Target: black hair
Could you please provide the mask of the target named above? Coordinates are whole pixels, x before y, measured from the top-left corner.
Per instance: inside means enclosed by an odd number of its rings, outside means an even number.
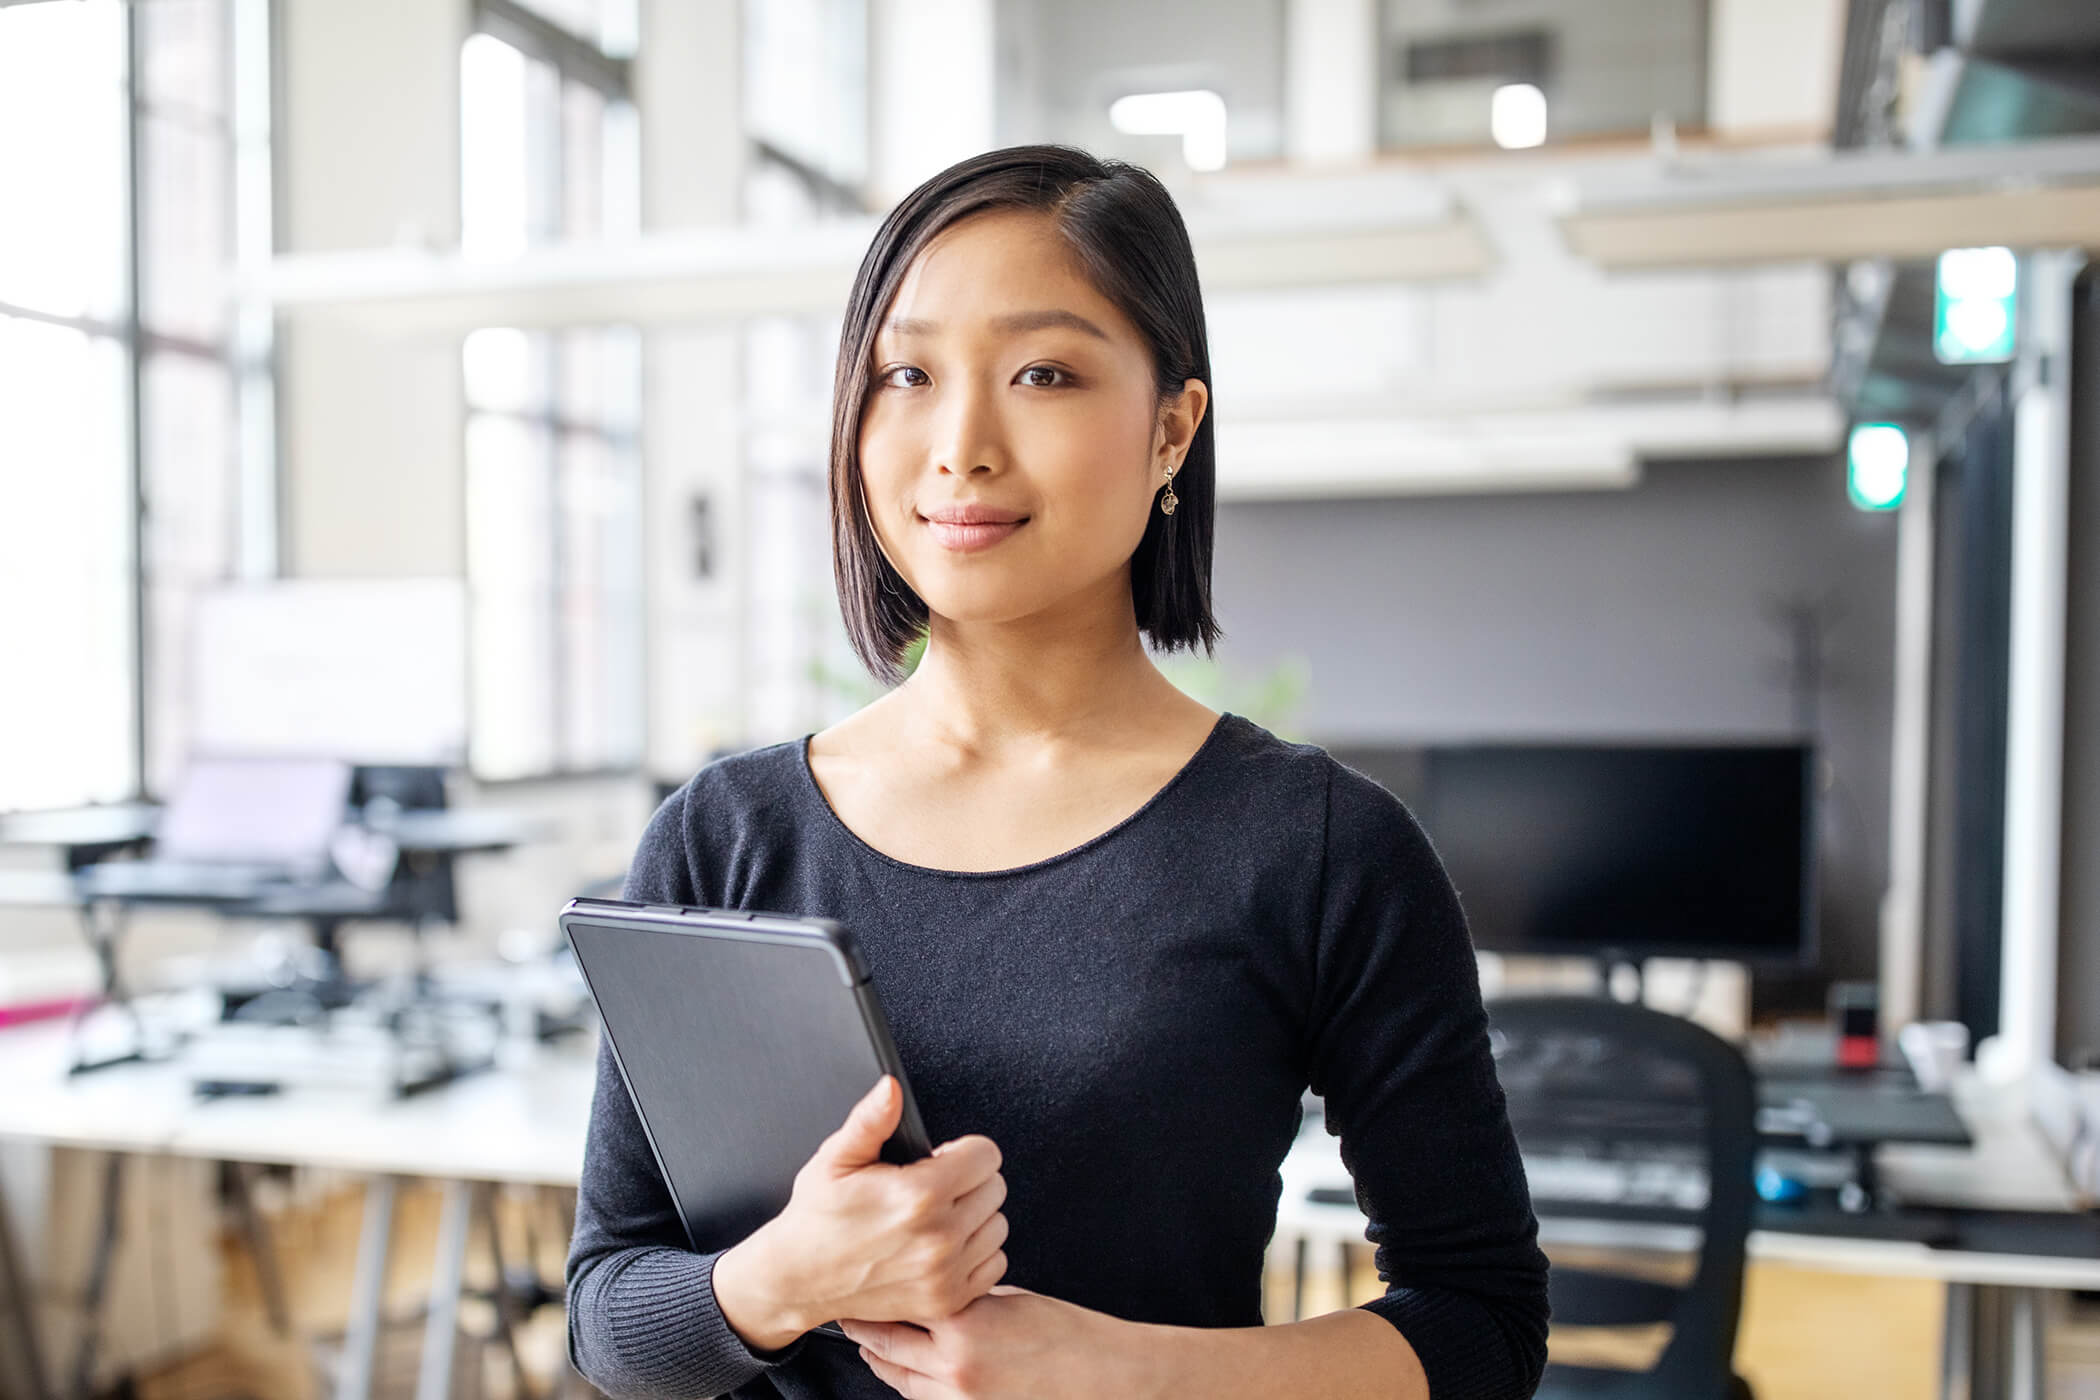
[[[828,480],[835,577],[848,636],[856,653],[875,678],[891,685],[901,678],[900,658],[928,624],[928,606],[882,555],[863,498],[858,442],[872,375],[873,345],[881,322],[911,261],[935,236],[969,215],[999,208],[1049,213],[1092,284],[1130,319],[1149,346],[1161,399],[1180,393],[1188,378],[1211,384],[1206,328],[1193,250],[1178,209],[1155,175],[1137,166],[1061,145],[1027,145],[990,151],[959,162],[922,183],[885,217],[858,269],[842,326],[835,380]],[[1130,563],[1136,622],[1156,649],[1213,652],[1220,632],[1210,608],[1215,486],[1213,414],[1206,410],[1171,485],[1179,503],[1171,516],[1154,509]]]

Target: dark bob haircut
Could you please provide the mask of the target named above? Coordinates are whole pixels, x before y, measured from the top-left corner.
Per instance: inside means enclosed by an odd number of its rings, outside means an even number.
[[[972,214],[995,209],[1037,210],[1051,216],[1093,285],[1128,317],[1149,345],[1161,398],[1177,394],[1187,378],[1211,384],[1207,337],[1193,250],[1180,214],[1158,178],[1139,167],[1056,144],[999,149],[964,160],[926,181],[892,209],[875,235],[854,281],[839,342],[828,479],[835,576],[849,640],[871,674],[888,685],[902,678],[902,655],[928,624],[928,607],[883,555],[867,513],[857,446],[871,382],[874,339],[901,280],[917,254],[941,232]],[[1207,410],[1172,484],[1179,503],[1171,516],[1154,508],[1130,564],[1136,622],[1156,650],[1213,650],[1220,633],[1210,607],[1215,493],[1213,414]]]

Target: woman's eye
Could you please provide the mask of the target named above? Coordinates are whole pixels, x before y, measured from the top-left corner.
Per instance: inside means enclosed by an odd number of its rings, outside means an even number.
[[[889,387],[917,387],[925,381],[924,371],[912,366],[898,366],[884,372],[881,382]],[[914,380],[906,376],[918,376]]]
[[[1030,367],[1022,372],[1022,379],[1031,387],[1057,387],[1062,380],[1064,372],[1053,367],[1039,365]]]

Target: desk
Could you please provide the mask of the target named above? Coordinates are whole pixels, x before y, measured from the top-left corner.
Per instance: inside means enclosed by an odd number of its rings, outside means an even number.
[[[369,1394],[381,1320],[381,1295],[390,1243],[396,1177],[424,1177],[441,1181],[443,1192],[433,1284],[417,1393],[418,1400],[442,1400],[449,1386],[461,1275],[470,1216],[495,1182],[575,1187],[595,1080],[595,1044],[587,1037],[526,1050],[502,1069],[458,1080],[404,1100],[362,1093],[307,1090],[280,1096],[197,1100],[179,1063],[132,1063],[85,1077],[68,1075],[71,1049],[65,1027],[46,1023],[0,1030],[1,1136],[121,1153],[165,1153],[223,1161],[290,1164],[347,1170],[370,1177],[353,1286],[352,1309],[335,1393],[339,1400],[364,1400]]]
[[[151,840],[161,808],[156,803],[134,802],[24,813],[0,817],[0,844],[45,845],[67,851],[69,867],[86,862],[78,857],[112,853],[145,845]],[[406,809],[384,819],[376,816],[366,825],[394,838],[403,851],[453,854],[498,850],[540,839],[548,824],[495,808]]]
[[[1970,1067],[1952,1086],[1953,1103],[1973,1138],[1972,1148],[1894,1143],[1879,1150],[1882,1185],[1911,1211],[1929,1212],[1946,1245],[1874,1237],[1873,1219],[1759,1204],[1747,1243],[1749,1258],[1832,1272],[1934,1279],[1949,1285],[1942,1393],[1950,1397],[1987,1393],[2041,1400],[2043,1347],[2039,1290],[2100,1288],[2100,1216],[2085,1211],[2044,1139],[2027,1118],[2023,1097],[1982,1083]],[[1278,1236],[1286,1241],[1361,1244],[1368,1221],[1355,1207],[1311,1201],[1312,1189],[1350,1187],[1337,1139],[1317,1128],[1300,1136],[1284,1164]],[[1686,1253],[1698,1247],[1695,1227],[1552,1216],[1540,1208],[1540,1242]],[[2002,1310],[2008,1336],[2000,1356],[1978,1330]]]
[[[493,1182],[573,1187],[577,1182],[595,1077],[595,1048],[588,1037],[526,1051],[498,1068],[404,1099],[308,1090],[267,1098],[196,1101],[179,1064],[129,1064],[97,1075],[69,1078],[65,1028],[47,1023],[0,1030],[0,1135],[115,1152],[173,1153],[217,1160],[290,1163],[364,1173],[371,1177],[338,1398],[360,1400],[369,1392],[396,1177],[425,1177],[445,1183],[419,1400],[440,1400],[447,1382],[466,1227],[479,1194]],[[2100,1251],[2089,1243],[2100,1217],[2066,1214],[2076,1200],[2012,1098],[1968,1077],[1956,1083],[1956,1103],[1976,1138],[1974,1150],[1904,1145],[1882,1149],[1883,1180],[1910,1199],[1947,1201],[1963,1239],[1957,1249],[1797,1227],[1771,1207],[1761,1211],[1749,1240],[1750,1257],[1839,1272],[1931,1278],[1949,1284],[1950,1348],[1942,1366],[1952,1381],[1979,1360],[1960,1345],[1980,1306],[1995,1298],[2032,1321],[2015,1332],[2011,1376],[2039,1396],[2039,1334],[2034,1289],[2100,1288]],[[1284,1162],[1278,1238],[1362,1244],[1366,1220],[1355,1207],[1314,1204],[1306,1198],[1312,1186],[1348,1185],[1337,1140],[1316,1127],[1301,1137]],[[1547,1218],[1540,1221],[1543,1240],[1684,1249],[1694,1238],[1690,1229]]]
[[[393,841],[400,863],[385,888],[372,891],[342,880],[299,881],[259,878],[255,872],[190,866],[179,871],[157,870],[150,863],[106,862],[104,856],[149,844],[160,809],[152,803],[132,803],[15,815],[0,820],[0,843],[49,845],[63,850],[67,874],[33,872],[0,874],[0,905],[72,907],[100,966],[105,999],[123,1001],[116,956],[129,909],[144,904],[208,909],[227,917],[303,920],[312,927],[316,944],[337,961],[336,925],[352,919],[412,919],[419,927],[426,914],[397,898],[402,881],[429,880],[455,856],[500,852],[550,835],[549,822],[494,808],[394,810],[380,803],[367,808],[366,828]],[[82,1069],[130,1061],[126,1056]]]
[[[406,809],[383,819],[374,814],[360,823],[370,830],[391,837],[403,854],[453,855],[496,852],[547,838],[552,832],[552,823],[495,808]]]
[[[89,807],[20,813],[0,818],[0,844],[46,845],[60,848],[66,851],[68,870],[111,855],[149,843],[159,816],[159,806],[149,803],[131,802]]]

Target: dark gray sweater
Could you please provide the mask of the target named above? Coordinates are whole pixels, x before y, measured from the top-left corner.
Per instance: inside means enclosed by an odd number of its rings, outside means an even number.
[[[1511,1400],[1532,1395],[1546,1358],[1546,1262],[1490,1052],[1473,951],[1456,895],[1429,841],[1399,800],[1315,746],[1285,742],[1251,720],[1227,713],[1186,766],[1142,808],[1109,831],[1056,857],[998,872],[948,872],[904,863],[872,849],[839,821],[809,773],[806,737],[711,762],[662,804],[643,835],[624,891],[626,899],[828,915],[845,921],[863,950],[933,1142],[983,1132],[1002,1148],[1010,1283],[1129,1319],[1202,1328],[1260,1325],[1262,1265],[1305,1087],[1320,1095],[1365,1212],[1385,1295],[1363,1306],[1392,1322],[1421,1356],[1434,1400]],[[568,1271],[571,1359],[609,1396],[893,1397],[847,1342],[809,1332],[778,1353],[754,1353],[726,1323],[711,1291],[712,1266],[729,1238],[690,1248],[617,1071],[602,1051]]]

